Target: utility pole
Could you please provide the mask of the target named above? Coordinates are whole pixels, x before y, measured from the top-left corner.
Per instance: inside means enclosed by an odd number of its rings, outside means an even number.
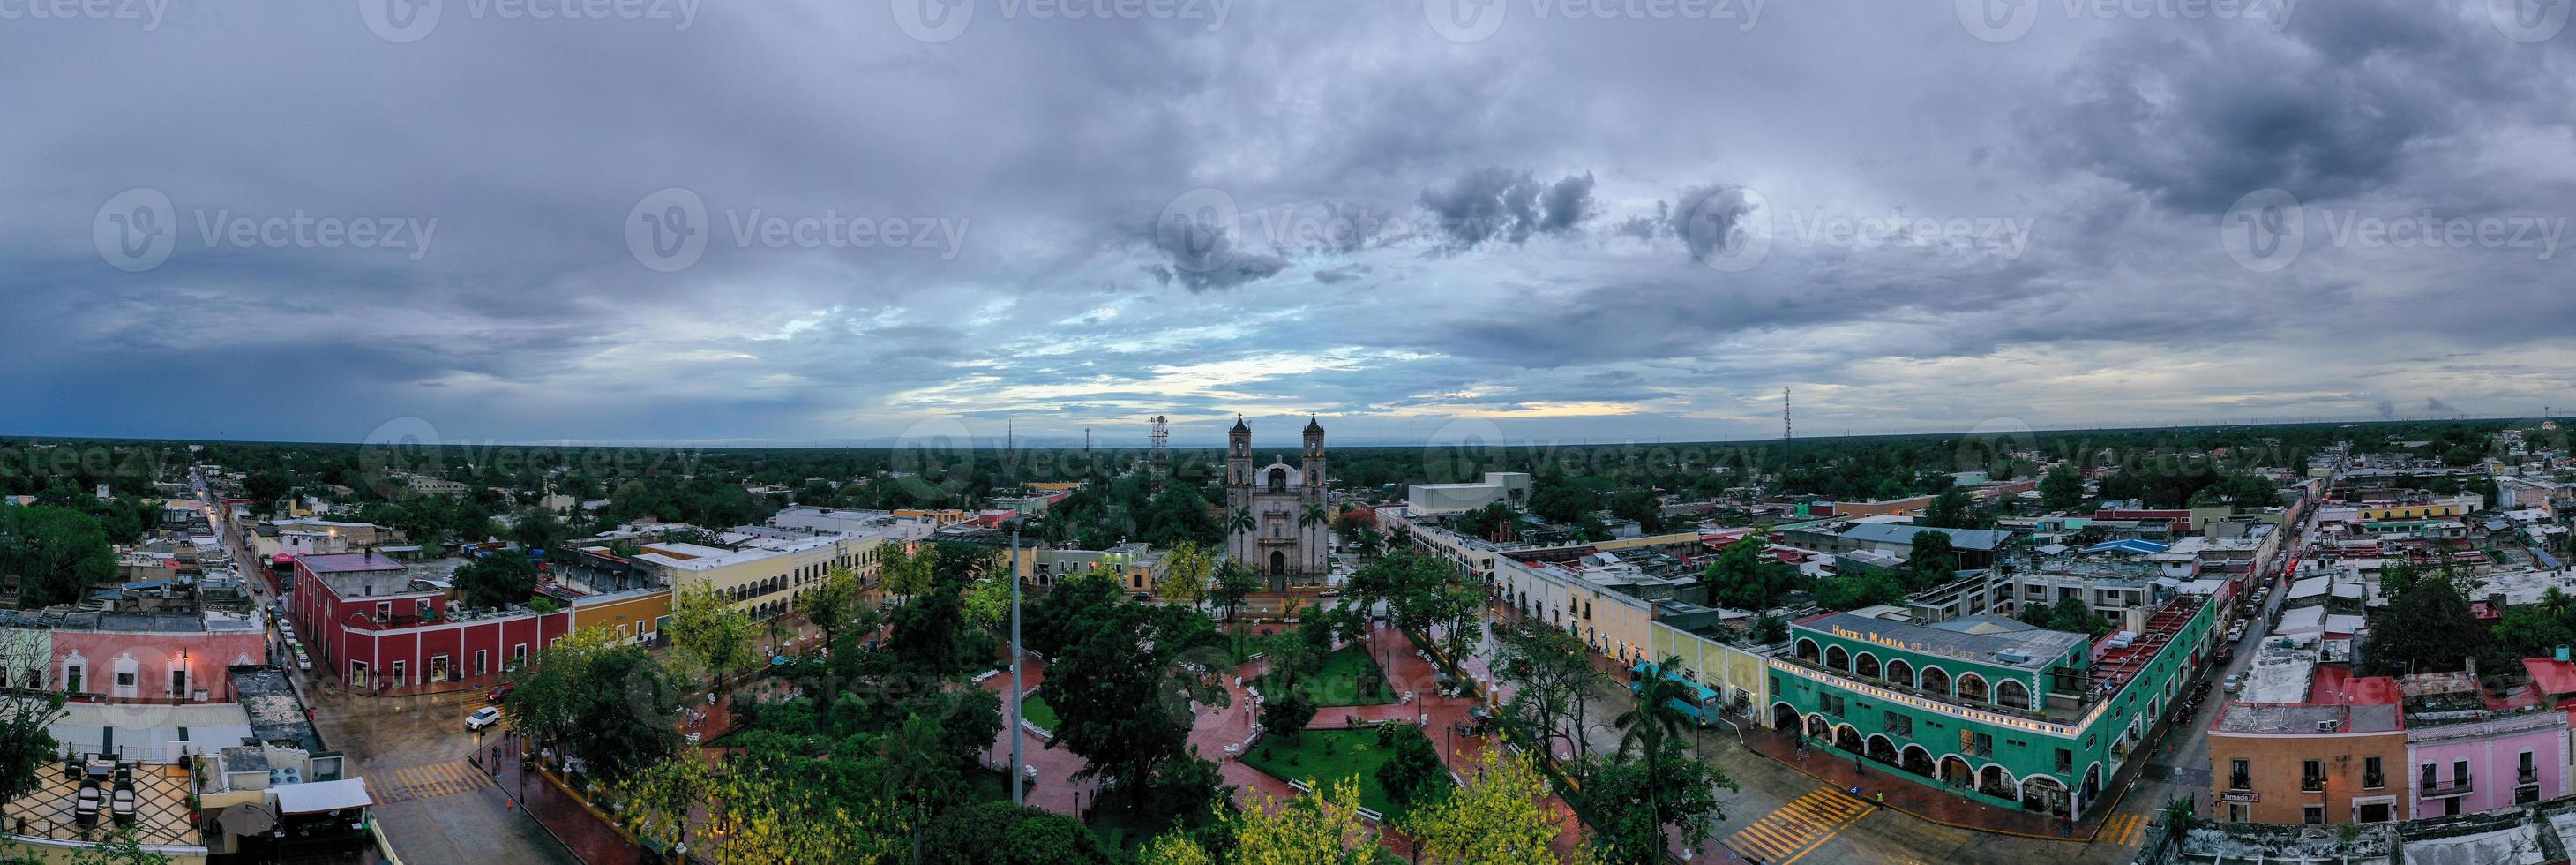
[[[1009,770],[1013,804],[1025,805],[1025,792],[1023,788],[1021,711],[1022,691],[1020,618],[1021,614],[1021,589],[1017,571],[1019,555],[1019,532],[1015,529],[1012,536],[1010,560],[1006,564],[1006,577],[1011,583],[1011,709],[1010,713],[1011,763]]]

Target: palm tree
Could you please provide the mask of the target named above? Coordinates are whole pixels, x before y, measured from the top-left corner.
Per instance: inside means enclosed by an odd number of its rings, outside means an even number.
[[[1654,812],[1660,839],[1662,818],[1655,795],[1668,742],[1682,731],[1690,719],[1676,703],[1686,706],[1695,702],[1687,684],[1666,674],[1681,665],[1678,656],[1668,656],[1652,666],[1645,679],[1636,685],[1636,703],[1612,720],[1613,726],[1621,732],[1619,755],[1626,758],[1633,746],[1642,750],[1646,770],[1649,809]]]
[[[913,861],[920,860],[921,831],[932,805],[946,798],[958,779],[956,768],[948,763],[948,754],[942,753],[943,733],[935,719],[915,714],[906,717],[903,723],[878,741],[879,755],[885,760],[886,772],[883,779],[890,797],[903,802],[913,810],[912,831]]]
[[[1328,510],[1320,503],[1309,503],[1304,506],[1299,517],[1299,524],[1301,528],[1311,525],[1325,525],[1330,523],[1330,516]]]
[[[1251,533],[1256,527],[1256,522],[1252,514],[1247,507],[1238,507],[1233,509],[1226,522],[1226,527],[1229,533]]]

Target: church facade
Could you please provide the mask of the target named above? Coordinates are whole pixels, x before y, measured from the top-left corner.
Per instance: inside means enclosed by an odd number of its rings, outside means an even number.
[[[1270,591],[1322,589],[1329,571],[1330,515],[1326,501],[1327,478],[1323,428],[1312,418],[1303,431],[1300,464],[1291,466],[1277,456],[1272,463],[1255,469],[1250,427],[1239,417],[1228,437],[1226,501],[1227,555],[1265,577]]]

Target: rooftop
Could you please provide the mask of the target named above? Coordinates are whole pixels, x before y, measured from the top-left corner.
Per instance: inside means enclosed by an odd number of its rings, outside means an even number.
[[[327,575],[341,573],[408,570],[406,564],[394,558],[371,551],[364,552],[316,555],[305,555],[296,559],[302,567],[318,575]]]
[[[1921,652],[2028,670],[2043,670],[2060,663],[2070,651],[2088,642],[2083,634],[2044,630],[1992,616],[1974,616],[1930,625],[1844,613],[1832,613],[1802,622],[1796,627]]]
[[[250,719],[254,735],[259,741],[301,749],[311,754],[325,751],[324,743],[305,714],[305,706],[282,668],[274,666],[237,666],[229,668],[238,700]]]
[[[2206,599],[2198,596],[2179,595],[2149,615],[2143,632],[2118,631],[2094,645],[2091,678],[2104,693],[2116,693],[2137,675],[2172,643],[2182,630],[2206,605]],[[2119,640],[2124,634],[2129,638],[2124,646]]]
[[[1971,529],[1939,528],[1909,524],[1870,522],[1862,522],[1839,534],[1846,539],[1868,542],[1910,544],[1917,533],[1927,531],[1941,532],[1950,535],[1954,547],[1965,550],[1992,551],[2009,541],[2011,534],[2006,531]]]
[[[49,762],[38,765],[37,790],[8,803],[7,813],[23,827],[12,825],[10,832],[26,837],[63,841],[98,840],[116,825],[111,809],[104,806],[84,827],[75,808],[83,780],[66,776],[63,762]],[[194,815],[189,806],[191,780],[187,771],[171,765],[148,764],[134,767],[131,778],[135,805],[132,825],[142,845],[196,846],[204,843],[193,824]],[[104,781],[98,786],[102,796],[112,795],[113,783]]]

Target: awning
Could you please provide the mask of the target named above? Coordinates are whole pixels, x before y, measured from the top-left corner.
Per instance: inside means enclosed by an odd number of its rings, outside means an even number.
[[[374,804],[361,778],[343,780],[286,784],[272,788],[276,795],[280,814],[306,814],[366,807]]]

